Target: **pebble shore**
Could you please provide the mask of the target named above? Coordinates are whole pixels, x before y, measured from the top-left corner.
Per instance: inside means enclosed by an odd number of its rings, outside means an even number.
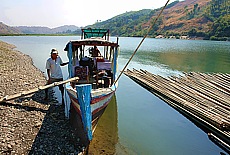
[[[16,154],[20,155],[27,154],[73,154],[71,155],[77,154],[81,151],[81,147],[73,133],[69,122],[64,115],[64,107],[56,105],[56,100],[52,96],[53,92],[50,90],[50,95],[51,99],[48,101],[44,101],[44,91],[40,91],[32,95],[1,103],[0,104],[0,154]],[[13,45],[0,41],[0,98],[5,97],[3,96],[19,93],[43,85],[45,85],[46,81],[44,74],[34,66],[32,60],[29,56],[17,51]]]

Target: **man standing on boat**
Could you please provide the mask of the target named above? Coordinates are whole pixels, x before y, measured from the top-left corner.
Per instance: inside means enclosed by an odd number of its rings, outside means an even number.
[[[94,48],[92,50],[92,57],[96,57],[101,56],[101,54],[99,50],[95,45]]]
[[[63,63],[61,58],[58,55],[58,51],[56,49],[52,49],[51,52],[51,57],[47,59],[46,66],[48,78],[47,84],[51,84],[55,82],[63,81],[63,76],[62,71],[60,66],[64,66],[68,64],[68,62],[64,63]],[[59,85],[59,90],[61,91],[62,97],[62,103],[64,106],[64,89],[63,85]],[[45,100],[49,99],[48,98],[48,89],[45,89]]]

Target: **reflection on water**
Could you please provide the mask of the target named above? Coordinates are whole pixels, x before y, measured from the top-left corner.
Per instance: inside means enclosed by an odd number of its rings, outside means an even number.
[[[118,122],[117,113],[117,105],[116,96],[114,95],[111,100],[102,116],[101,117],[99,121],[96,129],[94,133],[92,142],[90,143],[89,150],[89,154],[96,154],[94,153],[103,154],[115,154],[116,152],[116,145],[118,142],[118,125],[117,120]]]
[[[199,40],[181,40],[159,39],[148,39],[143,45],[134,57],[134,61],[140,62],[142,64],[154,66],[158,65],[163,66],[171,70],[177,70],[183,72],[189,72],[193,71],[200,72],[213,72],[230,73],[229,67],[230,65],[230,61],[229,57],[230,53],[230,42],[220,42]],[[125,49],[121,52],[121,56],[128,59],[131,55],[133,51],[129,49],[125,50]]]
[[[174,70],[176,70],[188,72],[194,71],[199,72],[215,72],[230,73],[229,67],[230,61],[227,56],[230,55],[226,53],[210,52],[163,52],[159,52],[157,53],[153,53],[149,54],[149,57],[144,58],[144,56],[138,56],[138,60],[139,59],[143,60],[144,59],[148,61],[154,60],[154,62],[156,62],[160,64],[163,64]]]
[[[108,105],[108,106],[105,111],[101,117],[99,121],[96,129],[94,133],[92,142],[90,143],[88,155],[94,154],[111,154],[109,155],[116,154],[124,154],[122,155],[129,154],[133,154],[131,150],[122,145],[119,141],[118,130],[118,115],[117,106],[116,93],[112,98],[112,99]]]

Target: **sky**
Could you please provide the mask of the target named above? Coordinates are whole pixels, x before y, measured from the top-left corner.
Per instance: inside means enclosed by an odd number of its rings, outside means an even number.
[[[156,9],[164,6],[167,0],[0,0],[0,21],[7,25],[12,26],[45,26],[50,28],[54,28],[59,26],[68,25],[74,25],[80,27],[89,25],[94,23],[98,21],[104,21],[120,14],[130,11],[137,11],[143,9]],[[170,3],[174,1],[175,0],[171,0]]]

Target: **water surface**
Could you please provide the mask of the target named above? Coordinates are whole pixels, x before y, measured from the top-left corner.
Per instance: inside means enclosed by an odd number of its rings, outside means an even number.
[[[119,87],[116,93],[117,115],[117,121],[115,121],[118,132],[112,136],[116,136],[118,139],[116,144],[114,144],[117,154],[147,154],[152,155],[156,154],[171,155],[217,155],[224,151],[209,140],[206,133],[164,102],[134,82],[124,75],[122,75],[119,81]],[[200,72],[230,73],[230,42],[221,42],[197,40],[183,40],[161,39],[153,39],[147,38],[127,68],[144,69],[158,75],[166,76],[182,74],[182,72],[189,72],[193,71]],[[57,48],[63,60],[68,62],[66,54],[63,50],[66,44],[69,40],[78,39],[78,36],[74,37],[43,37],[28,36],[26,37],[21,36],[17,37],[0,37],[0,40],[16,45],[18,50],[31,56],[35,65],[45,73],[45,63],[50,54],[51,48]],[[121,70],[141,40],[141,38],[129,38],[123,37],[119,39],[120,45],[119,66],[119,70]],[[67,78],[67,67],[63,67],[63,73]],[[109,125],[105,122],[101,126]],[[102,130],[99,125],[97,130]],[[111,38],[115,41],[117,38]]]

